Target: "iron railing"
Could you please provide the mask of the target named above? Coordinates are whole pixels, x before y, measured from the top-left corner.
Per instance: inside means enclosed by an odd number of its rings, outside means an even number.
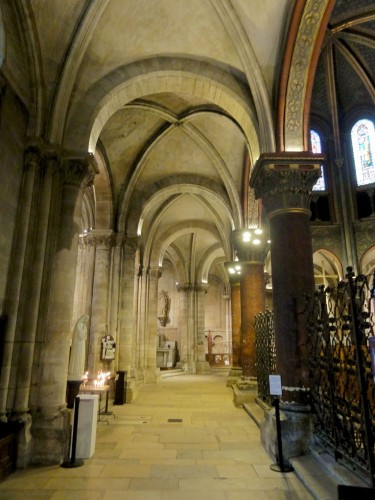
[[[270,394],[269,381],[269,375],[275,373],[276,361],[275,341],[273,317],[273,312],[267,309],[264,313],[259,313],[255,318],[256,350],[257,376],[258,388],[258,397],[269,404],[272,405],[272,399]]]
[[[375,486],[375,397],[374,368],[371,362],[370,344],[374,335],[374,294],[375,274],[367,277],[363,275],[355,277],[350,267],[345,280],[335,288],[321,287],[309,302],[308,339],[311,385],[311,398],[315,423],[315,435],[319,436],[328,446],[332,447],[336,457],[351,463],[352,467],[364,471],[371,480],[371,485]]]

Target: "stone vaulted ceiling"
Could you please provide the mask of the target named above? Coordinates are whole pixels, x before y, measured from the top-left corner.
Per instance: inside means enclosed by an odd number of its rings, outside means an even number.
[[[99,229],[112,229],[131,237],[139,235],[144,266],[156,267],[169,258],[183,281],[199,281],[213,274],[224,280],[223,262],[232,258],[230,236],[232,230],[241,227],[256,215],[256,205],[249,212],[247,197],[249,171],[261,152],[275,151],[275,105],[283,48],[295,0],[88,0],[3,0],[0,5],[15,25],[7,28],[3,70],[30,111],[29,136],[42,136],[46,143],[61,145],[64,152],[76,156],[94,152],[99,166],[93,193],[95,213],[83,220]],[[317,116],[324,116],[334,96],[344,107],[350,106],[344,86],[351,88],[350,95],[359,95],[365,103],[374,98],[374,1],[338,1],[334,9],[324,47],[333,47],[338,95],[333,96],[326,83],[327,63],[319,60],[312,101],[312,111]],[[20,50],[21,37],[25,46]]]
[[[141,238],[143,266],[159,266],[168,258],[173,264],[181,281],[195,282],[207,279],[211,273],[225,280],[223,262],[232,258],[230,236],[232,230],[243,225],[247,213],[243,203],[250,167],[261,151],[273,148],[272,115],[270,103],[280,42],[288,13],[293,3],[289,0],[252,0],[250,10],[248,0],[156,0],[64,0],[33,0],[19,3],[19,8],[28,20],[40,73],[35,77],[44,81],[44,93],[38,97],[34,126],[41,128],[48,142],[59,143],[72,154],[94,152],[100,169],[94,186],[96,209],[94,224],[96,229],[111,229]],[[83,224],[91,224],[93,219],[88,216]]]

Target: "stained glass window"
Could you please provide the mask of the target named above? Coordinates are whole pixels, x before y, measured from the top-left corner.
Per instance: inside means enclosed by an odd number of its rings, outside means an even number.
[[[356,177],[358,186],[375,183],[375,132],[374,123],[367,119],[361,119],[355,123],[352,129],[351,134],[352,145],[355,165]]]
[[[321,146],[321,142],[319,134],[315,131],[311,129],[310,134],[311,148],[312,152],[316,154],[322,152]],[[317,181],[313,187],[313,191],[325,191],[326,189],[325,184],[325,180],[324,175],[323,166],[321,166],[321,176]]]

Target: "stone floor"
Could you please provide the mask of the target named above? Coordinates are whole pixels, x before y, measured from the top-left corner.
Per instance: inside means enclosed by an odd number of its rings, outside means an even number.
[[[14,473],[0,484],[0,498],[13,500],[29,498],[45,499],[164,500],[282,500],[306,500],[312,498],[294,473],[282,474],[270,470],[271,460],[260,445],[258,428],[243,409],[234,406],[232,389],[226,386],[226,372],[209,375],[184,375],[162,379],[155,385],[144,386],[133,403],[113,407],[116,417],[110,416],[108,423],[99,421],[95,454],[80,467],[68,469],[57,466],[32,468]]]

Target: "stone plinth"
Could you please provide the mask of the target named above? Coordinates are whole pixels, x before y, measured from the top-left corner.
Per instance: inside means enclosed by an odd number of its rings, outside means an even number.
[[[242,375],[242,368],[240,367],[232,367],[229,372],[226,385],[228,386],[226,387],[230,387],[237,384]]]
[[[212,371],[211,367],[207,361],[196,361],[196,373],[201,374],[207,374],[212,372]]]
[[[283,453],[284,462],[288,463],[289,459],[303,455],[309,454],[309,447],[312,436],[312,417],[307,407],[296,410],[289,410],[284,408],[280,408],[280,418]],[[278,462],[278,453],[275,409],[271,408],[268,412],[264,411],[264,419],[260,424],[260,430],[261,442],[266,451],[274,462]]]
[[[257,396],[258,391],[258,387],[256,379],[252,379],[243,377],[233,386],[234,396],[233,401],[236,406],[241,406],[246,403],[254,403]]]
[[[63,408],[61,409],[53,409],[32,415],[33,419],[33,455],[31,461],[32,465],[43,464],[41,465],[59,464],[64,457],[68,456],[69,451],[70,435],[71,430],[69,409]]]

